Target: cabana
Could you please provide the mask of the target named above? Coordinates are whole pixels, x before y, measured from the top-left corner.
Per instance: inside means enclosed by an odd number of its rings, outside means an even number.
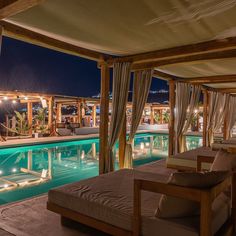
[[[181,3],[177,1],[153,1],[149,0],[123,2],[119,1],[83,1],[72,0],[68,2],[61,0],[32,1],[28,0],[11,0],[2,4],[0,12],[1,24],[4,35],[70,54],[87,58],[96,61],[101,70],[100,129],[100,142],[99,173],[103,174],[112,171],[114,167],[112,150],[116,141],[119,139],[119,163],[121,168],[132,165],[132,149],[131,144],[140,119],[150,85],[152,76],[169,80],[169,99],[170,111],[169,134],[169,158],[176,152],[181,151],[181,142],[185,128],[184,122],[187,115],[187,107],[191,104],[190,111],[194,108],[201,88],[204,92],[203,146],[207,146],[212,140],[212,135],[224,117],[225,130],[224,137],[228,136],[227,120],[228,116],[218,117],[220,121],[217,125],[207,121],[208,94],[211,94],[211,102],[219,98],[221,93],[230,93],[232,98],[235,91],[236,81],[235,60],[236,54],[235,11],[236,5],[229,0],[196,1]],[[209,236],[213,234],[210,227],[211,213],[210,204],[212,196],[230,185],[230,179],[225,179],[223,184],[209,190],[208,195],[203,192],[187,189],[170,189],[160,183],[156,185],[151,182],[135,181],[135,192],[137,198],[135,208],[134,234],[138,235],[140,231],[140,189],[159,191],[163,187],[165,193],[181,197],[186,192],[191,191],[189,199],[201,202],[202,213],[200,234]],[[126,118],[125,113],[131,72],[134,72],[134,84],[133,113],[128,143],[126,139]],[[113,68],[113,91],[112,112],[110,129],[108,134],[110,68]],[[114,234],[118,235],[125,232],[113,229]],[[218,112],[223,114],[220,105]],[[195,92],[190,93],[191,86]],[[210,114],[214,110],[212,105]],[[129,230],[126,235],[132,234]],[[182,111],[178,108],[182,107]]]

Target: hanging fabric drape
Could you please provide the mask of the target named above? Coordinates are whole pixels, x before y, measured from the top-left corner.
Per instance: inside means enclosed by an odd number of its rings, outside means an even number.
[[[230,96],[229,99],[227,113],[228,120],[227,131],[226,131],[229,135],[230,138],[232,135],[232,131],[234,124],[235,126],[236,118],[236,97],[234,96]]]
[[[184,133],[186,133],[190,125],[193,118],[195,108],[196,109],[197,108],[201,92],[201,87],[196,85],[192,85],[185,83],[176,83],[176,97],[175,118],[176,116],[175,123],[175,152],[176,154],[185,151],[186,147],[185,144],[185,140]]]
[[[179,82],[177,83],[176,84],[176,98],[175,117],[175,154],[179,153],[181,148],[180,147],[180,143],[182,143],[182,134],[183,130],[186,120],[187,115],[187,111],[189,104],[190,97],[191,91],[191,85],[187,83],[183,83]]]
[[[207,145],[209,146],[213,143],[214,135],[215,132],[219,131],[222,126],[224,120],[225,114],[227,110],[227,105],[229,101],[229,95],[227,94],[223,94],[218,92],[212,91],[210,91],[209,94],[209,110],[208,115],[207,134]]]
[[[142,115],[148,96],[151,84],[152,78],[153,70],[149,69],[149,70],[138,71],[134,73],[133,91],[132,104],[132,111],[131,124],[129,138],[126,145],[125,152],[125,156],[124,167],[127,168],[132,168],[133,164],[132,149],[132,143],[134,139],[135,134],[138,128]]]
[[[192,85],[192,88],[190,101],[189,103],[187,115],[185,124],[184,125],[181,137],[180,138],[180,145],[179,143],[180,148],[180,152],[187,151],[186,140],[186,136],[183,135],[188,131],[188,130],[194,117],[194,112],[198,107],[198,105],[201,93],[201,86],[196,85]]]
[[[115,144],[119,136],[125,117],[127,100],[128,100],[128,94],[130,82],[131,67],[131,63],[127,62],[123,63],[119,62],[114,64],[113,73],[113,78],[112,101],[112,110],[110,126],[109,134],[108,147],[108,159],[106,160],[105,167],[105,172],[108,172],[113,171],[114,167],[114,163],[113,150]]]
[[[0,28],[0,53],[1,55],[2,42],[3,31],[3,27],[1,25]]]

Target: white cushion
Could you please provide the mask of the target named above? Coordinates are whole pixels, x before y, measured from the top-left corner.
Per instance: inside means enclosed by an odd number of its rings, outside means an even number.
[[[232,171],[236,169],[236,154],[233,154],[228,152],[224,150],[219,150],[216,155],[213,163],[210,169],[210,171]]]
[[[184,173],[179,172],[171,174],[168,184],[182,186],[182,187],[203,188],[208,188],[218,184],[224,180],[228,176],[229,172],[225,171],[220,171],[216,172],[212,171],[212,172]],[[199,203],[197,202],[165,195],[162,195],[157,209],[155,215],[156,217],[163,218],[171,218],[191,216],[199,214]]]

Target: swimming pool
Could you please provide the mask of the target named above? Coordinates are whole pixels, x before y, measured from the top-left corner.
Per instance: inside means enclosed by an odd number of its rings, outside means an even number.
[[[12,148],[0,149],[0,204],[3,204],[27,198],[48,192],[49,189],[90,177],[98,175],[98,165],[99,143],[99,139],[85,139],[87,140],[71,141],[64,142]],[[136,134],[134,144],[134,166],[140,165],[166,157],[168,149],[168,135],[164,134],[159,134],[145,133],[145,134]],[[192,149],[202,145],[202,138],[189,135],[186,140],[188,149]],[[115,151],[118,158],[118,145],[116,145]]]

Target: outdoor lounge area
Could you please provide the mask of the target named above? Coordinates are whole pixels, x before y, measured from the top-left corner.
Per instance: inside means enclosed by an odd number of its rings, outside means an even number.
[[[94,62],[100,74],[100,98],[93,99],[73,96],[14,91],[0,91],[1,106],[8,100],[28,105],[21,123],[26,122],[25,132],[19,131],[13,118],[6,120],[4,126],[5,134],[1,136],[0,157],[0,235],[66,235],[98,235],[191,236],[236,235],[236,139],[233,132],[236,121],[236,27],[236,2],[229,0],[172,1],[150,0],[111,1],[53,0],[9,0],[0,4],[0,19],[1,35],[80,58],[85,58]],[[148,98],[154,79],[161,79],[168,83],[168,105],[148,103]],[[69,118],[63,117],[63,106],[73,105],[76,111]],[[33,104],[38,104],[42,112],[43,119],[37,119],[40,113],[34,114]],[[39,131],[46,129],[46,137],[38,138]],[[168,112],[168,118],[164,121],[163,111]],[[16,140],[9,140],[11,136],[17,136]],[[133,95],[129,100],[130,89]],[[92,125],[93,131],[86,128]],[[18,139],[25,135],[26,139]]]

